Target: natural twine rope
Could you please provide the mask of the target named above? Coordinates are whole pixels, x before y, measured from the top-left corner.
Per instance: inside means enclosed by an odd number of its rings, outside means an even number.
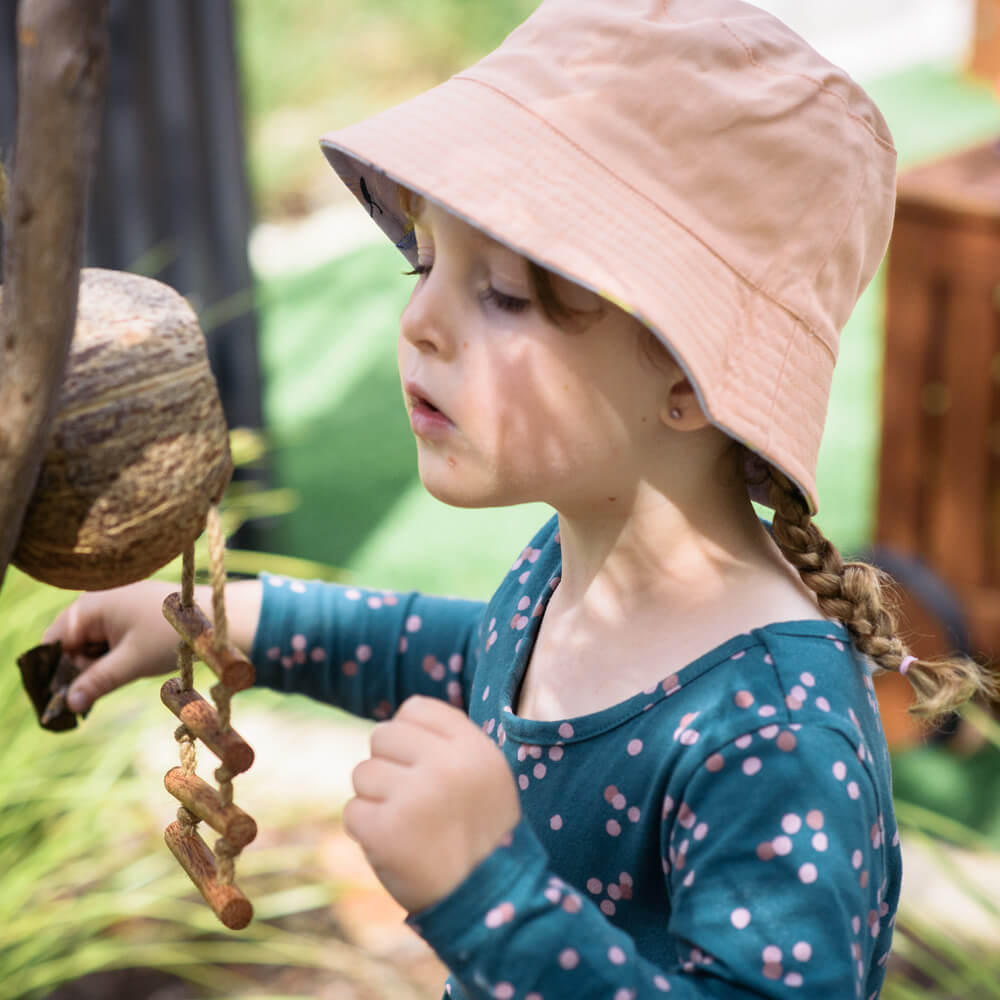
[[[183,773],[188,776],[192,775],[196,772],[197,758],[194,737],[184,724],[177,727],[174,734],[179,746],[179,753]],[[181,602],[183,607],[191,607],[194,602],[194,548],[193,543],[184,550],[182,561],[182,581]],[[193,650],[187,642],[179,641],[177,648],[177,658],[182,690],[189,691],[193,686]],[[198,818],[182,805],[177,812],[178,821],[185,833],[193,833],[198,823]]]
[[[225,540],[218,508],[215,504],[209,508],[207,520],[207,530],[210,553],[210,562],[213,599],[213,608],[215,643],[217,649],[224,649],[228,644],[228,625],[225,604],[225,585],[226,581],[225,564]]]
[[[209,546],[212,593],[214,644],[217,651],[228,647],[228,624],[225,606],[225,540],[217,505],[209,508],[206,526]],[[215,844],[218,878],[221,884],[233,884],[235,859],[241,851],[224,838],[219,838]],[[181,606],[188,609],[194,605],[194,547],[192,543],[183,553]],[[182,768],[186,775],[194,775],[196,764],[195,741],[186,726],[180,725],[174,733],[179,745]],[[228,731],[231,724],[231,691],[220,682],[210,689],[216,706],[221,733]],[[183,639],[178,645],[178,667],[183,690],[192,690],[194,650]],[[222,805],[230,805],[233,801],[233,774],[223,764],[214,772]],[[186,833],[193,833],[200,820],[182,805],[178,811],[178,820]]]

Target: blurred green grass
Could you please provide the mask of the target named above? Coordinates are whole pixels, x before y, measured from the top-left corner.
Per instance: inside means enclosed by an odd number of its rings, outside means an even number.
[[[262,281],[261,346],[266,388],[265,408],[274,446],[274,461],[279,482],[301,492],[301,507],[278,527],[282,551],[343,567],[363,583],[487,597],[501,571],[548,512],[540,506],[515,510],[461,511],[443,507],[423,491],[416,476],[412,439],[399,397],[395,358],[397,320],[413,280],[402,277],[403,260],[387,242],[379,242],[301,275]],[[860,552],[871,540],[878,455],[884,280],[884,267],[859,303],[844,332],[818,473],[821,502],[819,525],[845,553]],[[988,88],[941,66],[924,66],[868,84],[895,134],[902,168],[1000,133],[1000,107]]]
[[[316,184],[323,186],[322,198],[329,199],[331,189],[325,186],[326,169],[318,153],[317,136],[424,91],[485,54],[536,7],[539,0],[502,0],[486,3],[470,3],[465,0],[376,0],[321,3],[298,0],[235,0],[237,39],[242,64],[244,101],[248,126],[248,158],[252,184],[260,211],[266,216],[281,210],[300,210],[310,202],[310,191]]]

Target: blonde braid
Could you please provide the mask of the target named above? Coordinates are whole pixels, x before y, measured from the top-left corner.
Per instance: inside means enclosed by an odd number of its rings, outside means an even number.
[[[977,694],[992,699],[1000,698],[1000,677],[966,657],[949,657],[927,660],[913,658],[897,635],[897,611],[892,578],[882,570],[863,562],[844,562],[839,552],[812,521],[805,501],[790,479],[769,465],[769,498],[774,511],[773,536],[784,557],[798,570],[805,584],[817,594],[819,607],[825,616],[839,619],[850,632],[857,647],[883,670],[898,671],[906,661],[906,674],[916,694],[911,714],[932,719],[955,709]]]

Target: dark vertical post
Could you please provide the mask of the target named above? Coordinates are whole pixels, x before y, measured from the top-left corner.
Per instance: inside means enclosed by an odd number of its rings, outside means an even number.
[[[191,300],[206,326],[209,356],[229,425],[260,428],[263,421],[253,284],[247,248],[253,215],[246,171],[242,111],[232,0],[109,0],[110,61],[100,151],[89,202],[85,259],[87,265],[134,271],[163,280]],[[0,146],[7,164],[13,137],[16,41],[12,4],[0,5]],[[238,535],[237,544],[268,548],[264,526],[256,525]],[[267,479],[266,470],[256,470],[253,477]],[[237,470],[237,478],[252,475],[246,470]]]
[[[40,467],[75,324],[87,187],[97,150],[99,118],[107,58],[106,0],[24,0],[17,12],[19,59],[16,152],[3,245],[3,260],[6,277],[0,309],[0,480],[0,584],[6,571]]]

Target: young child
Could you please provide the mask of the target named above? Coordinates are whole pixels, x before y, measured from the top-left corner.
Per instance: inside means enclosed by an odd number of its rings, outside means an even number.
[[[898,640],[876,570],[843,560],[810,519],[818,507],[815,468],[840,330],[885,253],[895,202],[895,153],[885,122],[864,91],[774,18],[737,0],[548,0],[488,58],[426,94],[322,140],[330,163],[412,265],[417,283],[400,322],[399,367],[423,484],[443,502],[471,508],[545,500],[558,514],[527,544],[488,604],[272,578],[229,586],[231,634],[251,650],[261,685],[308,695],[377,719],[370,758],[357,768],[344,822],[382,881],[453,973],[445,993],[454,998],[877,997],[883,981],[900,885],[900,857],[886,752],[870,674],[872,667],[907,673],[922,711],[933,715],[992,685],[971,663],[917,661]],[[174,637],[159,614],[159,585],[82,596],[48,631],[73,650],[96,638],[112,648],[77,680],[70,699],[77,710],[136,676],[172,669]],[[751,497],[774,509],[773,538],[756,516]]]

